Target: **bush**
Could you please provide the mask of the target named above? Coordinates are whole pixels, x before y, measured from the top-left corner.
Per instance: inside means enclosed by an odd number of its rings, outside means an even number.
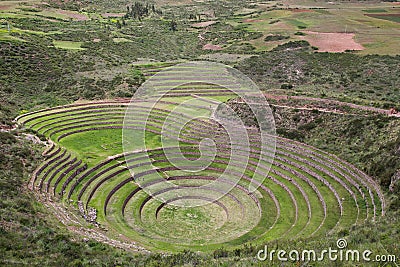
[[[265,37],[264,40],[264,41],[268,42],[272,41],[276,41],[288,39],[290,38],[289,36],[277,35],[269,35]]]
[[[291,41],[278,46],[272,51],[288,50],[292,50],[297,49],[306,48],[310,47],[310,45],[307,41],[303,40],[299,40],[301,41]]]
[[[293,85],[288,83],[283,83],[285,84],[281,84],[280,88],[283,89],[292,89],[293,87]]]
[[[277,134],[289,139],[300,141],[303,141],[305,136],[304,135],[304,134],[297,130],[290,130],[282,128],[277,128],[276,131]]]

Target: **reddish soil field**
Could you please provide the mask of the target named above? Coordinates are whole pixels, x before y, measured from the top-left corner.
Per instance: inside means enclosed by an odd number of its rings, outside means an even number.
[[[6,10],[10,8],[12,6],[8,5],[0,5],[0,10]]]
[[[309,42],[313,46],[318,47],[320,52],[343,52],[347,50],[362,50],[365,48],[360,44],[353,39],[355,35],[354,33],[323,33],[317,32],[305,31],[306,36],[301,36],[300,38]]]
[[[222,49],[221,46],[217,45],[209,44],[207,44],[203,46],[203,50],[220,50]]]
[[[88,17],[87,16],[83,14],[79,14],[72,12],[64,10],[58,10],[57,12],[60,14],[67,15],[69,17],[74,19],[78,21],[83,21],[88,20]]]

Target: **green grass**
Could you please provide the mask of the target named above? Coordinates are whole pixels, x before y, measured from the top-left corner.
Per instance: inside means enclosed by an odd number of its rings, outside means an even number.
[[[375,18],[389,21],[394,22],[400,23],[400,14],[372,14],[368,14],[368,16]]]
[[[30,30],[26,30],[20,29],[13,27],[10,28],[10,31],[8,31],[7,26],[3,26],[5,27],[0,28],[0,40],[7,41],[15,41],[26,42],[23,38],[29,34],[33,34],[41,36],[59,34],[63,33],[60,31],[53,31],[47,32]],[[15,36],[17,34],[22,37],[22,38]]]
[[[27,42],[23,39],[15,36],[9,35],[11,34],[7,31],[9,30],[0,29],[0,39],[1,41],[5,41],[22,42]]]
[[[74,152],[77,156],[85,161],[89,166],[93,166],[109,156],[122,153],[122,129],[105,129],[105,130],[85,132],[69,136],[61,140],[60,144],[69,150]]]
[[[0,12],[0,18],[8,19],[9,18],[26,18],[31,16],[29,16],[17,13]]]
[[[212,219],[211,215],[220,209],[213,209],[205,213],[201,211],[202,215],[197,218],[191,218],[186,215],[186,212],[182,213],[183,209],[178,208],[175,212],[167,211],[165,215],[156,221],[150,218],[141,223],[137,220],[139,216],[138,212],[140,203],[147,195],[140,192],[126,212],[128,215],[126,216],[127,220],[123,219],[118,212],[116,212],[107,217],[108,222],[121,232],[133,240],[137,240],[157,251],[179,251],[185,247],[202,251],[209,251],[218,248],[221,244],[215,244],[215,240],[211,239],[207,241],[207,236],[214,235],[219,232],[214,229],[206,230],[207,226],[202,227],[202,223]],[[189,231],[205,231],[203,239],[199,236],[196,242],[196,236],[191,237],[193,243],[186,245],[178,245],[180,241],[194,234]],[[170,236],[179,235],[175,241],[165,242],[164,238],[160,239],[156,237],[156,232],[152,233],[158,228],[159,234],[169,229]],[[225,244],[227,246],[240,246],[244,240],[252,237],[259,237],[256,232],[250,235],[243,236],[236,240]],[[271,213],[264,213],[259,225],[254,229],[264,231],[269,218],[273,217]],[[182,225],[173,216],[185,216],[187,223]],[[113,206],[117,211],[122,202],[119,199]],[[234,226],[230,226],[236,228],[235,232],[228,231],[226,234],[231,235],[240,229],[239,225]],[[169,222],[171,219],[176,223],[162,227],[160,226]],[[120,195],[123,196],[130,192],[123,189]],[[145,212],[145,217],[154,216],[152,212],[149,213]],[[260,201],[265,203],[265,197]],[[150,230],[143,231],[138,229],[148,229]],[[149,209],[155,211],[150,206]],[[151,202],[145,206],[151,205]],[[219,238],[225,238],[220,235]],[[153,201],[154,204],[159,202]],[[135,225],[131,224],[135,221]],[[179,232],[183,233],[180,236]],[[133,231],[131,229],[137,229]]]
[[[277,235],[279,235],[278,236],[282,234],[282,230],[283,231],[287,230],[287,228],[277,227],[279,228],[274,231],[279,231],[274,233],[276,234],[272,235],[272,236]],[[289,210],[284,203],[286,201],[281,200],[280,204],[281,203],[283,205],[282,208],[287,211]],[[107,190],[106,190],[102,192],[106,192],[112,189],[112,183],[110,183]],[[328,221],[326,222],[327,227],[332,227],[332,225],[328,223]],[[304,222],[304,218],[305,220],[304,213],[300,220],[303,220],[303,224]],[[95,201],[99,204],[96,205],[100,205],[99,208],[101,208],[101,201],[99,202]],[[274,185],[271,184],[270,187],[274,188]],[[121,181],[118,179],[114,181],[116,182]],[[301,224],[297,226],[297,227],[301,228]],[[270,232],[270,237],[271,237],[272,232],[271,234]],[[118,210],[117,206],[116,209],[117,210]],[[105,195],[103,194],[102,194],[103,196]],[[326,202],[329,203],[329,202],[330,201]],[[333,214],[332,211],[331,214]],[[283,223],[282,220],[281,223]],[[156,245],[154,244],[153,244],[151,245]],[[169,248],[171,249],[170,246]],[[163,245],[162,247],[164,247]]]
[[[86,49],[81,47],[81,46],[83,43],[84,42],[67,41],[53,40],[53,45],[57,48],[72,50],[84,50]]]
[[[105,130],[103,131],[98,131],[78,134],[66,138],[60,143],[64,146],[72,150],[80,150],[80,157],[84,157],[85,161],[89,163],[89,167],[94,166],[94,162],[99,162],[100,158],[105,158],[107,155],[118,154],[120,151],[118,147],[106,152],[108,145],[119,138],[115,135],[120,133],[120,131],[112,130]],[[146,139],[148,145],[155,148],[161,146],[159,138],[153,134],[147,134]],[[93,200],[93,204],[100,210],[102,206],[103,201],[106,194],[99,195],[96,193]],[[280,236],[290,228],[285,227],[278,227],[270,234],[270,238],[274,236]],[[111,190],[117,181],[122,181],[119,179],[113,179],[113,182],[107,182],[108,186],[103,188],[103,193]],[[283,197],[280,201],[283,210],[287,211],[292,210],[285,205],[290,205],[289,203],[285,204],[285,200]],[[306,221],[306,217],[302,216],[299,221],[299,223],[296,227],[300,230]],[[94,150],[98,158],[92,158],[91,154]],[[275,185],[271,184],[270,187],[279,190]],[[83,142],[80,140],[90,140],[90,143]],[[292,216],[288,214],[282,217],[288,218]],[[280,220],[280,224],[285,224],[284,220]],[[294,190],[293,186],[289,184],[288,185]],[[301,195],[296,195],[301,200]],[[90,192],[92,185],[87,192]],[[122,178],[127,176],[121,176]],[[295,227],[292,231],[295,231]],[[100,144],[101,150],[99,147]]]
[[[296,19],[286,19],[286,20],[289,24],[294,26],[298,28],[299,29],[306,29],[308,26],[308,24],[303,21]]]

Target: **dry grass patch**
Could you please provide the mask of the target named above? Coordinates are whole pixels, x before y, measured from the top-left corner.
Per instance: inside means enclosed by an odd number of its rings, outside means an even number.
[[[364,50],[364,48],[361,44],[357,43],[354,39],[355,33],[339,33],[331,32],[323,33],[319,32],[305,31],[306,36],[301,36],[300,38],[309,42],[313,46],[318,47],[320,52],[343,52],[347,50]]]
[[[103,12],[102,17],[106,18],[113,17],[122,17],[126,14],[124,13],[104,13]]]
[[[204,28],[212,25],[218,22],[216,21],[207,21],[203,22],[197,23],[191,25],[191,27],[196,28]]]
[[[213,50],[217,51],[215,50],[220,50],[222,49],[221,46],[217,45],[209,44],[205,44],[202,49],[205,50]]]

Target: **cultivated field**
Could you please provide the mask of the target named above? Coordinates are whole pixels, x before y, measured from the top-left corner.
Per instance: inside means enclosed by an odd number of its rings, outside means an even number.
[[[188,8],[193,11],[192,16],[198,18],[188,20],[179,14],[180,26],[191,32],[197,33],[199,37],[199,43],[207,50],[221,50],[232,51],[247,46],[246,50],[259,52],[269,50],[288,41],[307,40],[321,52],[335,52],[356,51],[361,54],[396,54],[400,37],[399,23],[400,7],[396,2],[368,3],[354,3],[315,1],[272,1],[265,3],[256,2],[247,5],[234,2],[221,9],[218,13],[210,11],[203,2],[195,2],[169,1],[168,5],[173,5],[165,13],[170,14],[174,8]],[[0,5],[0,16],[3,20],[0,32],[0,38],[4,40],[10,39],[19,40],[12,33],[20,33],[21,29],[14,26],[14,20],[23,18],[44,20],[50,22],[72,21],[77,22],[89,21],[98,23],[114,25],[123,19],[125,10],[115,10],[117,12],[106,12],[98,13],[88,7],[79,11],[64,10],[53,5],[47,5],[40,2],[32,1],[21,4],[17,1],[3,1]],[[286,35],[287,39],[272,41],[265,41],[265,37],[272,35]],[[121,33],[118,29],[114,32],[127,40],[132,40],[132,35],[125,33]],[[108,11],[114,10],[110,4],[100,3]],[[241,37],[243,31],[249,33],[251,37]],[[54,45],[58,47],[68,49],[72,46]],[[7,23],[11,24],[11,30],[7,31]],[[226,13],[232,8],[233,14]],[[166,3],[158,3],[165,8]],[[71,49],[80,49],[73,45]],[[79,6],[73,7],[78,10]]]

